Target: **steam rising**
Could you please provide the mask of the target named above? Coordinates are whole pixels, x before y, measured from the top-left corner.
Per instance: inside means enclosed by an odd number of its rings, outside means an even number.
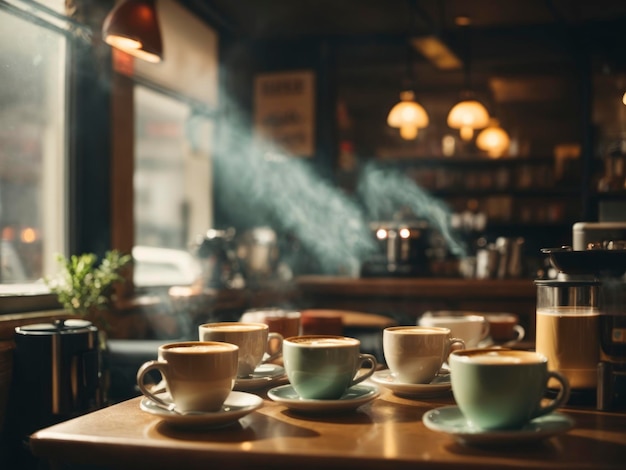
[[[384,168],[374,163],[369,163],[361,174],[357,191],[362,200],[370,218],[374,220],[388,220],[402,208],[408,209],[416,217],[427,220],[431,226],[437,229],[445,239],[451,252],[456,255],[465,256],[465,247],[455,237],[450,228],[450,211],[446,204],[432,196],[418,186],[409,178],[400,171],[394,168]]]
[[[374,164],[367,165],[362,172],[357,194],[351,197],[322,177],[309,161],[273,150],[268,144],[253,138],[239,120],[231,118],[220,123],[214,157],[216,204],[232,223],[246,227],[269,225],[279,232],[293,235],[322,273],[352,272],[366,259],[379,250],[369,227],[369,221],[394,213],[403,208],[410,208],[416,215],[427,220],[443,234],[454,253],[461,254],[462,248],[448,229],[449,212],[444,204],[433,198],[400,173],[381,169]]]

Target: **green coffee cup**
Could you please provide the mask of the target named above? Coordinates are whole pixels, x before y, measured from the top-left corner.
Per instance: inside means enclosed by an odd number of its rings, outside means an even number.
[[[557,372],[547,370],[547,357],[535,352],[492,348],[494,349],[475,349],[455,351],[449,357],[453,395],[460,410],[470,424],[482,429],[511,429],[521,427],[533,419],[551,412],[566,402],[569,397],[570,387],[566,378]],[[548,380],[552,378],[559,382],[561,387],[557,397],[546,405],[541,404],[547,390]]]
[[[373,355],[360,353],[360,341],[354,338],[328,335],[309,335],[286,338],[283,343],[283,359],[286,373],[291,384],[299,396],[306,399],[338,399],[352,386],[363,381],[372,375],[378,363]],[[368,364],[370,369],[362,369]]]

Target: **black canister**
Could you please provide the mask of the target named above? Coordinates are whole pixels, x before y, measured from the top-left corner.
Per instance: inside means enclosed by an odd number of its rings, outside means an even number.
[[[32,324],[16,328],[14,337],[15,345],[12,381],[8,416],[12,429],[16,431],[16,437],[23,439],[35,430],[93,410],[101,406],[100,379],[100,362],[98,330],[91,322],[78,319],[58,320],[53,323]]]

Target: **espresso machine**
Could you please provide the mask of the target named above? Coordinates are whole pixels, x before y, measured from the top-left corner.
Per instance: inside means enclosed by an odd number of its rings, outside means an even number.
[[[431,248],[431,229],[427,222],[423,221],[400,222],[394,221],[370,222],[370,229],[378,249],[376,254],[364,261],[361,267],[361,277],[422,277],[430,275],[430,269],[428,253]]]
[[[535,281],[538,287],[537,336],[537,350],[545,349],[549,352],[556,352],[555,361],[557,368],[567,375],[571,370],[562,370],[558,367],[563,364],[585,364],[588,372],[596,372],[594,377],[577,370],[573,377],[572,390],[576,391],[579,384],[586,392],[592,384],[596,407],[601,410],[625,409],[626,403],[626,223],[576,223],[573,228],[573,246],[541,250],[549,256],[550,262],[559,272],[556,279]],[[571,317],[583,327],[568,332],[566,337],[557,337],[554,332],[563,334],[568,326],[564,322],[566,316],[554,317],[550,321],[562,321],[558,329],[551,329],[545,321],[540,324],[540,309],[547,304],[580,314]],[[591,370],[591,364],[596,358],[597,362],[595,370]],[[560,345],[550,344],[560,341]]]

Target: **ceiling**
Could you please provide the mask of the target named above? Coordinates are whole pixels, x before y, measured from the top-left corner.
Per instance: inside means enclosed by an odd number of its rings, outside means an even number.
[[[446,31],[456,28],[455,19],[461,15],[471,18],[471,26],[478,29],[527,27],[534,25],[557,25],[562,23],[570,26],[619,19],[626,20],[626,2],[621,0],[394,0],[212,0],[208,4],[240,33],[252,37],[261,38],[287,36],[320,35],[330,35],[405,34],[411,25],[411,9],[416,13],[416,25],[419,31],[425,33],[431,32],[433,28]]]
[[[349,51],[344,59],[362,61],[360,55],[364,54],[368,62],[377,64],[392,63],[405,60],[407,37],[430,35],[438,37],[461,59],[467,56],[470,43],[473,68],[519,68],[531,63],[535,66],[561,60],[566,56],[571,57],[588,47],[608,61],[621,65],[625,62],[626,38],[626,0],[261,0],[210,0],[199,7],[212,21],[239,38],[258,41],[283,40],[309,40],[328,41]],[[462,16],[470,18],[470,26],[464,27],[456,25],[456,19]]]

